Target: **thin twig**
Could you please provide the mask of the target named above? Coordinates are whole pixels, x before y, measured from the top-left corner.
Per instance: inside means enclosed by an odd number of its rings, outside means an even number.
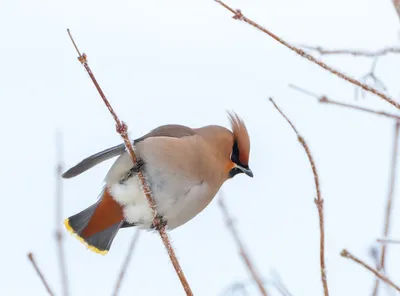
[[[389,54],[399,54],[400,52],[400,48],[392,47],[387,47],[374,51],[357,50],[341,49],[336,49],[334,50],[328,49],[318,46],[315,47],[306,45],[299,45],[299,47],[301,47],[305,49],[315,51],[317,52],[321,55],[350,55],[358,57],[370,57],[372,58]]]
[[[383,237],[388,237],[389,235],[391,218],[393,202],[394,193],[397,176],[396,172],[398,156],[398,145],[399,139],[400,125],[399,121],[396,121],[393,142],[392,155],[391,159],[389,187],[385,213],[385,222],[383,232]],[[382,244],[381,249],[381,253],[379,266],[378,270],[385,272],[385,263],[387,247],[387,244]],[[376,280],[374,290],[374,296],[378,295],[379,284],[379,280]]]
[[[291,45],[279,37],[260,25],[248,18],[243,15],[239,9],[235,10],[220,0],[215,0],[215,1],[234,14],[233,19],[244,21],[259,30],[267,34],[274,39],[283,45],[305,58],[316,64],[335,75],[368,91],[378,96],[384,100],[391,104],[400,110],[400,104],[388,96],[380,92],[376,89],[357,80],[331,67],[310,55],[303,50]]]
[[[243,282],[234,282],[229,285],[220,295],[221,296],[229,296],[238,294],[239,295],[244,296],[248,296],[249,295],[247,287],[250,284],[247,282],[241,281]]]
[[[320,236],[320,266],[321,278],[323,286],[325,296],[329,295],[326,272],[325,261],[325,244],[324,223],[323,204],[323,200],[321,196],[319,181],[319,176],[317,172],[316,166],[308,145],[303,137],[299,133],[293,124],[277,105],[271,97],[270,100],[274,106],[290,125],[297,136],[298,140],[303,147],[306,153],[308,158],[313,172],[315,185],[316,189],[317,197],[314,201],[317,207],[319,216]]]
[[[50,288],[48,283],[45,278],[43,274],[40,270],[36,262],[32,253],[28,253],[27,255],[35,270],[40,279],[41,280],[49,295],[54,296],[54,294]]]
[[[373,260],[375,265],[375,268],[378,269],[379,269],[379,263],[380,265],[379,260],[380,262],[379,255],[379,251],[377,247],[376,246],[372,246],[369,250],[369,254]]]
[[[160,217],[158,217],[156,206],[147,182],[142,171],[139,171],[137,174],[141,182],[143,190],[153,214],[153,224],[156,230],[157,228],[167,250],[171,261],[176,272],[187,295],[193,295],[190,287],[182,270],[178,260],[172,247],[166,230],[165,225]],[[126,147],[131,157],[133,164],[137,164],[137,158],[132,147],[132,143],[129,138],[127,125],[119,119],[95,78],[88,64],[86,53],[81,54],[71,34],[69,29],[67,29],[70,38],[78,54],[78,59],[84,67],[89,75],[105,104],[116,122],[116,129],[123,139]]]
[[[377,239],[377,243],[378,242],[382,244],[400,244],[400,240],[388,239]]]
[[[383,237],[388,237],[389,235],[392,210],[394,193],[397,176],[397,172],[396,167],[397,169],[398,153],[398,147],[400,127],[400,123],[397,121],[395,124],[395,128],[393,140],[392,156],[391,160],[389,188],[386,206],[385,220],[385,224],[383,233]],[[380,269],[385,269],[386,245],[383,245],[381,252],[380,265]]]
[[[359,81],[366,84],[373,86],[378,89],[379,88],[384,91],[387,91],[387,88],[383,81],[379,78],[377,76],[375,73],[377,63],[380,57],[375,57],[371,65],[371,67],[368,73],[361,77]],[[355,98],[357,101],[358,97],[358,93],[361,92],[361,96],[365,99],[366,92],[362,89],[355,87]],[[372,81],[372,84],[369,84],[368,81]]]
[[[62,135],[58,132],[56,135],[57,164],[56,171],[56,226],[56,236],[59,266],[63,296],[69,296],[69,289],[67,271],[65,256],[65,252],[63,242],[63,233],[61,230],[62,213],[63,201],[63,189],[62,184],[63,184],[61,176],[63,169],[63,150]]]
[[[282,279],[278,272],[275,270],[273,270],[272,278],[276,281],[272,283],[275,285],[275,286],[280,292],[283,296],[293,296],[291,292],[290,292],[285,284],[284,284]]]
[[[245,250],[244,245],[239,237],[238,233],[229,214],[226,206],[223,199],[222,193],[219,199],[219,205],[223,214],[225,218],[227,228],[231,231],[231,233],[239,249],[239,252],[247,268],[253,279],[257,285],[260,291],[261,295],[267,296],[267,292],[257,271],[249,256],[247,251]]]
[[[352,260],[353,261],[361,265],[370,271],[377,277],[400,292],[400,287],[393,283],[390,279],[362,261],[344,249],[341,253],[341,256]]]
[[[397,14],[400,19],[400,0],[392,0],[392,2],[395,8]]]
[[[122,282],[129,264],[135,247],[140,236],[140,231],[137,230],[134,235],[130,244],[130,246],[127,253],[122,266],[117,280],[116,283],[114,291],[113,296],[117,296],[119,292]]]
[[[313,93],[309,91],[292,84],[289,84],[289,88],[290,87],[298,91],[310,96],[314,97],[319,101],[317,102],[328,104],[344,107],[360,111],[366,112],[371,114],[383,116],[391,118],[398,120],[400,120],[400,116],[383,111],[378,111],[371,109],[351,104],[344,103],[336,101],[330,99],[326,96],[320,96]]]

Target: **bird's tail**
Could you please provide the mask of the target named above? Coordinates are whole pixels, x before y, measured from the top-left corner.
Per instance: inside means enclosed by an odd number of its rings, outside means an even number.
[[[109,251],[113,240],[124,220],[122,207],[114,200],[106,188],[102,192],[100,199],[94,204],[82,211],[68,218],[64,221],[64,225],[69,232],[76,235],[81,242],[87,245],[88,249],[97,253],[104,255]]]

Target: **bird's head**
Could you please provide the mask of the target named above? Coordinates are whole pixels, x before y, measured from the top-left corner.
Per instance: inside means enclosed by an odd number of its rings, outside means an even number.
[[[231,125],[233,137],[233,144],[231,150],[230,159],[229,178],[233,178],[236,174],[245,173],[248,177],[253,177],[253,173],[249,167],[250,145],[250,138],[246,127],[243,121],[236,113],[232,112],[228,112],[229,118]]]

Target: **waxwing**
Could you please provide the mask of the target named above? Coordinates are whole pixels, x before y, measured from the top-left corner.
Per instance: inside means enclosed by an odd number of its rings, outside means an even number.
[[[97,201],[86,209],[66,219],[64,223],[68,231],[74,234],[93,251],[105,255],[109,250],[113,240],[120,228],[124,228],[136,226],[142,229],[154,229],[153,220],[153,215],[136,172],[142,171],[152,193],[156,206],[158,214],[169,230],[179,227],[193,218],[198,214],[209,204],[225,181],[241,173],[254,177],[249,167],[250,139],[244,122],[234,113],[228,112],[232,130],[216,125],[211,125],[193,129],[182,125],[165,125],[159,127],[132,142],[138,162],[134,165],[123,143],[88,157],[64,173],[62,178],[73,178],[105,160],[118,156],[105,177],[105,184]]]

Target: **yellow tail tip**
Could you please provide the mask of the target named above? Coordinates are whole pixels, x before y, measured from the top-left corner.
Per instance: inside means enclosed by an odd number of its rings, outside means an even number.
[[[69,219],[68,218],[64,220],[64,225],[67,231],[76,238],[82,243],[91,251],[96,253],[98,254],[105,255],[109,252],[106,250],[100,250],[97,248],[88,244],[85,240],[76,233],[70,225],[69,223]]]

